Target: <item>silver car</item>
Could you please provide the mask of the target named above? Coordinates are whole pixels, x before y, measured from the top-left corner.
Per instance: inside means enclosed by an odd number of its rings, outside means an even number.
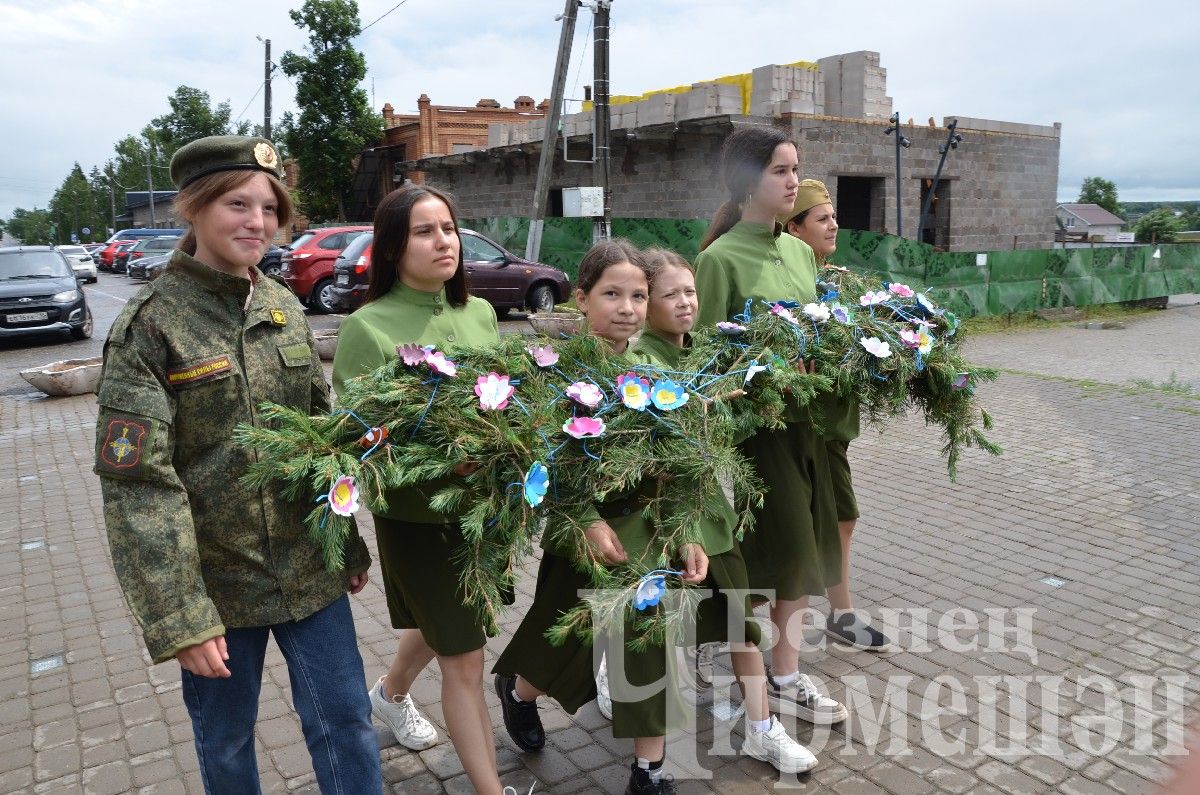
[[[76,277],[84,280],[89,283],[96,283],[98,279],[98,268],[91,255],[82,246],[72,245],[57,246],[58,251],[67,259]]]

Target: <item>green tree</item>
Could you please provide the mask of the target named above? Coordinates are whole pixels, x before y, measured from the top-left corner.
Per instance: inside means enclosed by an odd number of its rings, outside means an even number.
[[[1143,216],[1138,220],[1133,229],[1136,241],[1142,243],[1169,243],[1174,242],[1177,232],[1183,230],[1183,224],[1172,209],[1164,207],[1155,210]]]
[[[313,220],[345,219],[345,200],[353,175],[352,161],[364,148],[378,141],[382,133],[382,118],[371,111],[366,91],[360,86],[367,73],[365,57],[353,47],[352,41],[361,31],[358,4],[353,0],[305,0],[301,9],[289,11],[289,15],[297,27],[309,31],[306,53],[286,52],[279,61],[283,72],[295,80],[296,100],[300,113],[297,120],[286,114],[280,128],[288,151],[298,161],[300,176],[299,194],[302,210]]]
[[[7,232],[23,244],[28,245],[46,244],[51,242],[51,219],[50,214],[47,210],[39,209],[35,206],[31,211],[23,208],[15,208],[10,218],[6,223]]]
[[[159,157],[166,161],[183,145],[206,136],[231,134],[240,128],[249,129],[248,121],[235,126],[231,121],[231,109],[228,101],[212,106],[209,94],[203,90],[181,84],[168,99],[171,112],[155,118],[150,123]]]
[[[1179,218],[1181,229],[1191,231],[1196,230],[1200,230],[1200,206],[1193,204],[1183,209],[1183,215]]]
[[[1121,210],[1118,200],[1117,188],[1113,182],[1100,177],[1086,177],[1083,182],[1078,200],[1079,203],[1088,203],[1098,205],[1113,214],[1122,217]]]
[[[52,197],[48,209],[52,222],[57,230],[55,242],[65,243],[70,241],[72,232],[78,235],[80,240],[93,235],[84,236],[81,229],[104,230],[104,217],[98,212],[92,189],[79,164],[75,163],[71,171]]]

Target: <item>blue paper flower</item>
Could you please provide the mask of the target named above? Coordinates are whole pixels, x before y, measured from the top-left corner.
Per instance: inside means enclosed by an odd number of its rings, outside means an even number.
[[[548,490],[549,480],[548,469],[540,462],[535,462],[526,474],[524,480],[524,497],[527,503],[533,507],[539,506]]]
[[[689,395],[682,386],[671,380],[665,379],[656,382],[651,389],[650,398],[654,406],[660,410],[667,411],[681,407],[688,402]]]
[[[662,597],[666,592],[665,575],[660,573],[652,573],[643,576],[634,596],[634,606],[638,611],[643,611],[650,607],[657,606]]]

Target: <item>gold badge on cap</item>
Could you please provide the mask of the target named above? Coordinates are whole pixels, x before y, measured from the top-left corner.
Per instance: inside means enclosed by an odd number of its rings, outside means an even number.
[[[271,309],[269,312],[270,321],[274,326],[281,327],[285,326],[287,322],[287,316],[281,309]]]
[[[254,156],[259,165],[265,168],[272,169],[277,169],[278,161],[278,156],[274,148],[270,145],[264,142],[260,142],[254,146]]]

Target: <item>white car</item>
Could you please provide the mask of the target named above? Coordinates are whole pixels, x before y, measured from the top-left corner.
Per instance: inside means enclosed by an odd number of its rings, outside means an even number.
[[[96,283],[98,279],[98,268],[91,255],[81,246],[65,245],[56,248],[66,258],[77,278],[83,278],[89,283]]]

